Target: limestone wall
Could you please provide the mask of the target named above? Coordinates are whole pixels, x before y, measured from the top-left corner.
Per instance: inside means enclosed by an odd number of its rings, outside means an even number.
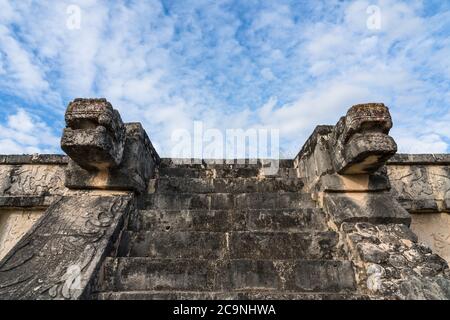
[[[25,156],[0,156],[0,207],[47,207],[55,197],[63,194],[66,189],[64,186],[64,170],[68,160],[65,156],[55,155],[41,155]]]
[[[398,154],[391,159],[388,163],[387,168],[392,187],[392,192],[404,208],[412,214],[412,219],[411,228],[418,236],[420,241],[428,245],[438,254],[450,262],[450,155],[406,155]]]
[[[0,156],[0,261],[7,253],[23,236],[34,224],[51,203],[66,192],[64,185],[64,169],[67,163],[67,157],[56,155],[15,155],[13,156]]]

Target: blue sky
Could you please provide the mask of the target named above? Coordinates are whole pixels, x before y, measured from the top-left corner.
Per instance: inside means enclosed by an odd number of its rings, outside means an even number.
[[[171,134],[181,128],[192,130],[194,121],[202,121],[206,127],[224,130],[231,128],[275,128],[280,130],[282,157],[294,156],[317,124],[335,124],[351,105],[366,102],[383,102],[389,106],[394,119],[392,134],[398,143],[399,151],[411,153],[442,153],[450,150],[450,1],[397,1],[393,0],[353,1],[209,1],[205,0],[183,1],[176,0],[152,1],[0,1],[0,153],[60,153],[59,140],[64,123],[64,112],[68,102],[77,97],[106,97],[121,113],[124,121],[141,121],[161,155],[168,156],[172,147]],[[380,28],[367,28],[368,7],[375,5],[380,9]],[[73,16],[67,10],[71,4],[80,7],[80,28],[67,28],[67,21]]]

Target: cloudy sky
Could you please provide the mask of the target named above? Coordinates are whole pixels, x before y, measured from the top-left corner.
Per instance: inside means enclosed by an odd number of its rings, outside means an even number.
[[[194,121],[202,121],[206,127],[224,130],[232,128],[272,128],[280,130],[282,157],[294,155],[317,124],[334,124],[352,104],[367,102],[383,102],[389,106],[394,119],[393,134],[401,152],[420,153],[450,153],[450,1],[433,0],[301,1],[265,0],[213,1],[209,0],[100,1],[87,0],[55,1],[0,0],[0,153],[60,153],[59,140],[64,123],[65,106],[75,97],[106,97],[121,113],[125,122],[141,121],[162,156],[169,156],[172,145],[172,133],[180,127],[192,131]]]

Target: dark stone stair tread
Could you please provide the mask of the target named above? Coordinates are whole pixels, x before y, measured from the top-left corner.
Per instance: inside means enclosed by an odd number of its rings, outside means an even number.
[[[210,292],[188,291],[121,291],[119,292],[110,291],[97,294],[96,299],[103,300],[369,300],[369,296],[352,293],[341,293],[319,292],[315,293],[287,292],[270,291],[266,292],[252,291],[230,292]]]
[[[314,232],[235,231],[227,233],[219,232],[173,232],[147,231],[135,232],[127,231],[123,233],[118,253],[121,256],[165,258],[184,258],[195,257],[209,259],[215,259],[226,257],[241,259],[251,258],[258,259],[290,259],[294,258],[315,259],[330,259],[335,255],[338,238],[338,234],[332,231]]]
[[[246,290],[296,292],[355,292],[355,282],[352,264],[348,261],[326,260],[252,260],[246,259],[224,260],[174,259],[126,258],[107,259],[104,272],[105,281],[99,291],[144,291],[148,290],[157,291],[213,291],[232,292]]]
[[[309,193],[287,192],[282,193],[252,193],[242,194],[236,195],[235,200],[235,206],[242,209],[246,208],[265,209],[274,208],[272,209],[291,208],[302,208],[315,207],[315,202],[311,199],[311,195]]]
[[[141,257],[168,258],[185,258],[196,257],[202,259],[217,259],[225,256],[226,240],[225,232],[170,232],[152,231],[132,232],[128,231],[123,233],[117,256],[126,257],[124,256]]]
[[[301,179],[295,178],[234,178],[230,179],[220,178],[197,178],[175,177],[152,179],[150,182],[150,189],[157,193],[169,193],[174,192],[185,193],[240,193],[263,192],[298,192],[303,189],[304,183]]]
[[[102,292],[97,294],[95,298],[99,300],[239,300],[240,293],[212,292],[188,291],[121,291],[117,292],[111,291],[106,292]]]
[[[216,209],[220,210],[233,209],[270,209],[293,208],[314,208],[315,204],[309,193],[289,192],[276,193],[270,192],[265,193],[243,193],[239,194],[223,193],[213,193],[209,194],[199,193],[162,193],[148,194],[144,196],[144,209]]]
[[[178,177],[201,178],[232,178],[271,177],[297,178],[297,170],[293,168],[279,168],[273,171],[266,170],[262,168],[254,167],[232,168],[219,167],[215,168],[200,168],[176,166],[178,167],[164,167],[159,169],[157,175],[159,177]]]
[[[189,159],[187,164],[186,159],[180,160],[182,159],[161,158],[160,167],[161,168],[181,167],[188,168],[219,168],[223,167],[232,168],[240,168],[255,167],[260,168],[269,165],[270,159],[235,159]],[[278,159],[278,166],[281,168],[292,168],[294,165],[294,160],[290,159]]]
[[[248,232],[230,232],[229,239],[230,255],[232,258],[277,259],[305,258],[314,259],[329,259],[333,257],[335,253],[338,240],[338,234],[332,231],[314,232],[281,232],[246,231]]]
[[[147,230],[162,231],[250,231],[325,231],[326,229],[324,213],[320,209],[314,208],[302,208],[300,209],[255,209],[233,210],[160,210],[156,209],[148,210],[140,210],[137,216],[131,217],[129,222],[128,229],[134,231],[143,231]]]
[[[170,231],[201,231],[224,232],[230,230],[232,224],[231,220],[232,214],[229,210],[187,209],[175,210],[151,209],[149,210],[140,210],[137,216],[131,217],[129,222],[128,229],[132,231]]]

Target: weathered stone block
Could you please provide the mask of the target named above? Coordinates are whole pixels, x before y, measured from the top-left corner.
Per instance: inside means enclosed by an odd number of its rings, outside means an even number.
[[[302,191],[304,184],[302,180],[298,178],[245,178],[226,179],[224,178],[217,178],[212,180],[212,185],[214,192],[227,193],[249,193],[256,192],[260,193],[285,191],[290,192],[298,192]]]
[[[306,193],[283,192],[279,193],[246,193],[240,194],[235,197],[235,207],[238,209],[273,209],[290,208],[294,209],[301,208],[311,208],[315,207],[314,203],[311,198],[310,194]]]
[[[64,131],[61,141],[61,147],[69,156],[73,160],[81,167],[87,170],[105,170],[105,169],[118,166],[121,162],[123,154],[125,135],[125,129],[119,114],[105,99],[77,99],[70,103],[67,109],[65,117],[67,127]]]
[[[347,242],[348,251],[358,270],[360,288],[366,288],[372,294],[376,294],[385,299],[412,299],[416,300],[429,299],[441,299],[446,300],[450,299],[450,280],[448,272],[448,266],[444,259],[432,253],[430,249],[417,242],[417,236],[406,226],[402,224],[390,224],[376,225],[368,223],[343,223],[341,229]]]
[[[323,201],[325,210],[331,214],[335,223],[340,224],[344,222],[361,222],[384,223],[402,223],[409,225],[411,221],[411,215],[404,209],[393,199],[389,193],[325,193]]]
[[[245,259],[217,261],[192,259],[172,260],[163,260],[144,258],[119,258],[117,259],[109,259],[105,265],[105,280],[101,289],[105,291],[122,291],[135,292],[147,290],[148,294],[152,292],[159,291],[162,296],[168,297],[169,292],[190,292],[184,296],[196,299],[205,296],[209,292],[218,298],[236,291],[244,293],[239,298],[247,298],[254,294],[253,299],[257,296],[256,291],[262,290],[274,298],[283,294],[295,293],[316,292],[346,292],[355,290],[355,284],[351,262],[326,260],[320,261],[294,260],[253,260]],[[286,295],[285,299],[290,299]]]
[[[351,107],[348,111],[346,117],[346,127],[344,133],[344,139],[347,140],[355,133],[363,131],[377,131],[388,134],[392,126],[392,120],[388,110],[384,104],[380,103],[372,103],[368,104],[361,104]]]
[[[146,230],[163,231],[207,231],[216,232],[221,231],[225,232],[231,229],[231,223],[232,213],[227,210],[162,210],[154,209],[152,210],[141,210],[139,215],[130,220],[129,225],[129,229],[133,231],[142,231]]]
[[[0,198],[4,199],[0,201],[0,206],[9,206],[15,203],[17,207],[27,206],[28,207],[33,206],[33,204],[40,203],[38,206],[51,204],[50,203],[66,191],[64,184],[64,169],[65,165],[49,164],[42,164],[38,163],[34,164],[28,163],[18,164],[8,164],[0,165]],[[27,200],[29,204],[26,204]]]
[[[182,301],[191,300],[235,300],[242,299],[242,293],[236,292],[202,292],[162,291],[129,291],[127,292],[102,292],[96,295],[96,299],[101,300],[147,300],[184,300]]]
[[[433,163],[428,163],[424,162],[429,157],[411,158],[415,161],[409,160],[405,157],[398,156],[394,163],[388,163],[387,171],[393,187],[392,193],[407,210],[411,212],[443,212],[447,210],[448,199],[450,198],[450,166],[445,164]]]
[[[153,291],[157,290],[162,291],[214,291],[216,273],[214,270],[214,262],[206,260],[167,259],[133,258],[108,259],[104,267],[105,280],[101,289],[115,291]]]
[[[153,147],[145,131],[139,123],[133,123],[123,124],[119,114],[105,99],[77,99],[68,105],[66,113],[66,121],[67,127],[64,131],[60,146],[71,158],[66,173],[66,186],[73,189],[100,189],[146,191],[149,179],[154,175],[155,167],[159,162],[159,157]]]
[[[349,109],[346,116],[342,118],[335,127],[331,136],[330,145],[334,150],[333,164],[336,172],[342,174],[351,174],[372,173],[379,169],[386,161],[396,153],[397,147],[393,139],[387,135],[392,126],[392,121],[387,107],[382,104],[364,104],[360,105],[356,105]]]
[[[148,209],[178,210],[209,209],[209,196],[202,194],[197,195],[185,194],[150,194],[145,196],[145,208]]]
[[[300,209],[276,209],[272,210],[268,209],[258,209],[238,211],[234,212],[234,216],[233,220],[235,223],[234,228],[237,230],[262,231],[289,231],[293,232],[298,231],[309,231],[307,230],[325,231],[326,227],[324,214],[320,209],[306,208],[302,208]],[[239,220],[240,215],[243,222],[241,226],[236,223]]]
[[[282,287],[282,282],[275,266],[273,262],[268,260],[257,261],[253,260],[233,260],[229,261],[226,261],[222,267],[222,269],[218,274],[219,278],[217,282],[217,285],[220,289],[229,291],[234,290],[242,290],[256,288],[264,290],[280,290]]]
[[[389,180],[386,175],[375,174],[369,175],[365,174],[351,175],[340,175],[335,173],[322,176],[319,185],[317,189],[321,191],[330,192],[360,192],[381,191],[385,191],[390,190],[391,186]]]
[[[225,255],[226,243],[225,234],[220,232],[201,232],[179,231],[175,232],[159,231],[149,231],[147,232],[127,232],[122,235],[122,239],[119,251],[119,256],[148,257],[163,259],[186,259],[194,257],[201,259],[217,259],[221,258]]]
[[[351,174],[372,173],[379,169],[397,150],[397,146],[393,138],[381,133],[367,133],[365,134],[356,134],[350,139],[345,147],[344,155],[342,159],[335,158],[335,165],[337,173],[346,174]]]
[[[332,258],[336,250],[336,245],[338,241],[338,235],[334,232],[260,232],[232,232],[229,238],[230,256],[234,259],[328,259]]]
[[[356,285],[353,272],[352,263],[348,261],[304,261],[301,263],[297,263],[294,267],[294,280],[286,283],[287,286],[297,291],[317,292],[322,291],[334,292],[353,291]]]

